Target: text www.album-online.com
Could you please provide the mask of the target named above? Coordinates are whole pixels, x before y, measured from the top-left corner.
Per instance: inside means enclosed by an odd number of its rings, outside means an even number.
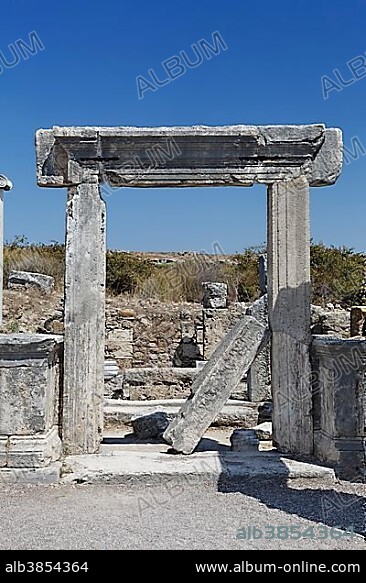
[[[360,563],[334,563],[329,565],[322,563],[317,564],[304,561],[297,563],[286,563],[282,565],[277,565],[273,563],[252,563],[249,561],[242,561],[241,563],[229,564],[225,563],[219,564],[208,563],[195,565],[197,573],[255,573],[269,572],[302,573],[361,573]]]

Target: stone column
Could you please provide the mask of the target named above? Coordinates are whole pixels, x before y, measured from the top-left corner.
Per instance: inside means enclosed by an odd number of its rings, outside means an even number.
[[[309,348],[311,339],[310,326],[310,243],[309,214],[309,184],[304,176],[296,179],[274,183],[268,187],[268,296],[269,322],[272,333],[271,346],[271,374],[272,382],[274,442],[281,451],[306,454],[312,454],[313,448],[311,374]]]
[[[4,175],[0,175],[0,326],[2,325],[3,291],[3,243],[4,221],[4,191],[9,191],[12,187],[12,183]]]
[[[4,208],[4,190],[0,187],[0,326],[2,326],[3,310],[3,243],[4,223],[4,219],[3,215],[4,211],[3,206]]]
[[[98,451],[102,435],[103,415],[104,363],[105,328],[105,204],[100,195],[98,176],[89,176],[88,181],[68,189],[66,232],[65,314],[65,334],[64,387],[62,423],[62,436],[65,454],[93,453]]]
[[[271,399],[271,386],[270,363],[270,342],[268,342],[258,353],[247,375],[247,380],[248,400],[254,402],[258,402]],[[252,316],[265,326],[268,327],[268,302],[267,295],[263,295],[247,309],[247,314]]]

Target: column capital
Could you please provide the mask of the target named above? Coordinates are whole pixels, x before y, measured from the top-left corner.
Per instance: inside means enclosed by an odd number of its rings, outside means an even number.
[[[13,184],[5,175],[1,174],[0,175],[0,190],[8,191],[12,189],[13,188]]]

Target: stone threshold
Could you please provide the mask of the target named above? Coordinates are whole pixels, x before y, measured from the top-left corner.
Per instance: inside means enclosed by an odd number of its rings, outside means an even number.
[[[284,481],[298,479],[318,480],[322,483],[334,483],[335,477],[333,469],[312,463],[295,460],[279,454],[276,450],[250,453],[207,451],[194,453],[190,455],[174,454],[164,451],[146,451],[146,447],[142,447],[140,451],[118,451],[114,448],[109,453],[105,450],[100,454],[69,456],[64,461],[62,483],[117,484],[129,486],[146,486],[159,485],[163,481],[170,485],[206,485],[215,486],[253,479]]]

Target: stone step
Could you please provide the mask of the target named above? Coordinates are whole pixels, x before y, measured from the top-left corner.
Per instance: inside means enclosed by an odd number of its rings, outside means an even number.
[[[181,367],[141,367],[127,368],[119,373],[117,363],[113,365],[113,361],[105,361],[105,398],[118,398],[129,399],[134,401],[154,398],[159,399],[179,399],[189,396],[191,387],[196,377],[206,362],[201,360],[195,368]],[[241,381],[236,389],[232,391],[231,398],[236,399],[243,400],[247,399],[247,393],[246,376]],[[113,383],[109,383],[110,379]]]
[[[303,479],[317,480],[323,483],[333,483],[335,478],[333,469],[316,464],[298,461],[282,456],[276,451],[265,451],[247,454],[234,452],[204,451],[194,453],[188,456],[180,454],[172,455],[164,451],[147,451],[145,446],[140,446],[140,451],[130,451],[122,446],[120,451],[113,450],[109,453],[106,449],[100,454],[69,456],[64,460],[62,482],[72,483],[117,484],[144,486],[159,485],[166,481],[171,489],[173,483],[179,484],[182,488],[202,484],[211,485],[217,489],[217,485],[248,480],[252,483],[254,479],[271,480]]]
[[[131,425],[131,419],[135,416],[149,414],[156,411],[163,411],[169,413],[177,414],[181,407],[185,401],[184,399],[167,399],[143,401],[133,401],[109,399],[105,399],[104,406],[104,425],[105,429],[116,429]],[[271,412],[271,406],[270,402],[256,402],[232,400],[228,400],[213,422],[213,426],[223,426],[249,428],[254,426],[263,421],[270,420]]]

